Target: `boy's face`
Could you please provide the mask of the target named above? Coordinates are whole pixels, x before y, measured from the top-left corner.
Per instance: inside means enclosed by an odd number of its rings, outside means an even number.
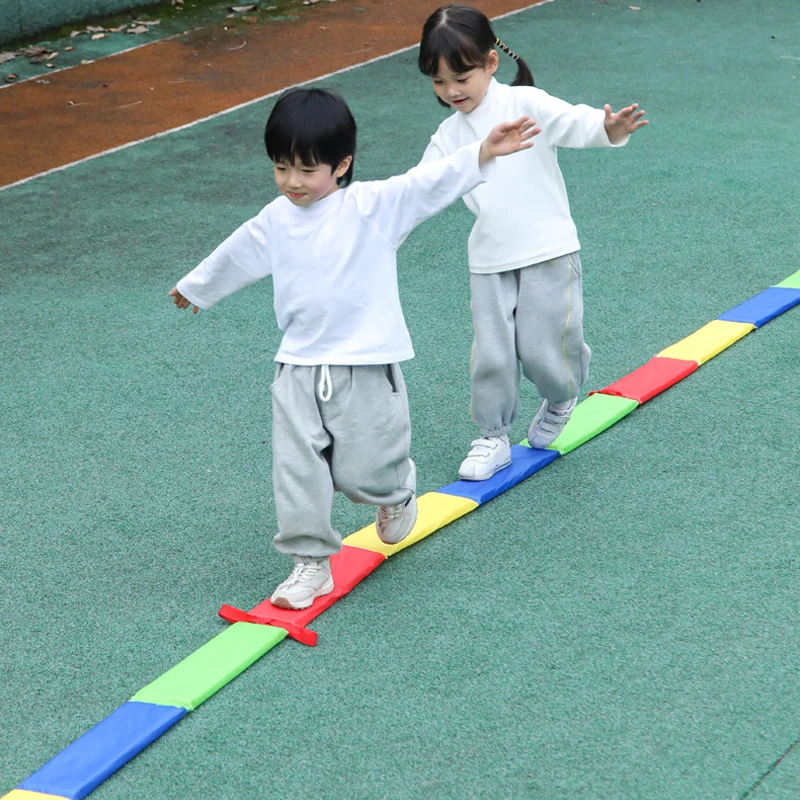
[[[438,71],[432,78],[434,92],[443,102],[461,112],[467,113],[475,109],[482,101],[488,89],[493,75],[497,69],[499,59],[496,51],[492,49],[488,55],[486,64],[463,73],[454,73],[443,59],[440,59]]]
[[[329,164],[309,165],[304,164],[297,159],[292,162],[285,160],[274,161],[274,177],[277,188],[284,195],[296,206],[306,207],[331,194],[338,189],[337,179],[346,173],[352,160],[352,156],[347,156],[335,170]]]

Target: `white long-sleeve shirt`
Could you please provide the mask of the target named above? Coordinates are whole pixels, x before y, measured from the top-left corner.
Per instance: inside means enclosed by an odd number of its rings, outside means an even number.
[[[362,365],[395,363],[412,358],[414,353],[400,304],[397,276],[396,251],[413,228],[449,205],[483,181],[492,162],[479,166],[479,142],[446,157],[384,181],[356,182],[306,207],[297,207],[282,195],[232,234],[177,285],[178,291],[198,308],[207,309],[231,293],[271,274],[273,279],[275,316],[284,335],[275,361],[298,365]]]
[[[432,137],[420,163],[425,164],[449,155],[462,146],[484,139],[495,124],[527,115],[539,125],[541,133],[535,137],[533,147],[499,160],[491,181],[479,186],[464,196],[464,202],[477,218],[469,238],[468,250],[470,271],[474,273],[495,273],[528,266],[579,250],[580,246],[575,225],[571,217],[565,184],[557,160],[557,147],[582,148],[619,146],[627,142],[627,138],[618,145],[611,145],[604,127],[604,111],[584,105],[572,105],[537,88],[525,86],[514,87],[499,83],[493,77],[483,101],[470,113],[456,112],[442,123]]]

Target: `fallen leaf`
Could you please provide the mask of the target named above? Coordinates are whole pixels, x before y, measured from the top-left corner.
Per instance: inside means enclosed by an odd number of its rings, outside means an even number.
[[[147,26],[158,25],[160,24],[161,20],[133,20],[132,23],[134,25],[143,25]]]
[[[52,63],[48,63],[47,62],[46,67],[51,69],[54,68],[54,64]]]
[[[10,61],[17,57],[17,54],[14,52],[0,52],[0,64]]]
[[[92,41],[93,40],[98,40],[106,37],[106,33],[96,33],[91,36]]]
[[[102,32],[106,30],[104,27],[100,26],[91,26],[91,25],[86,27],[86,30],[93,33]]]
[[[247,43],[245,40],[242,44],[236,47],[229,48],[229,51],[235,51],[244,48]]]
[[[83,65],[85,65],[93,63],[93,59],[84,59],[79,62]]]
[[[182,6],[184,1],[185,0],[170,0],[170,5],[173,6]]]
[[[72,46],[68,46],[64,48],[65,52],[68,52],[73,51],[76,49]]]
[[[143,25],[133,27],[129,28],[126,32],[128,34],[142,34],[148,32],[148,27]]]
[[[43,63],[49,61],[58,56],[58,52],[50,53],[46,51],[44,53],[40,53],[29,58],[29,62],[33,64]]]
[[[40,80],[37,80],[36,83],[40,85],[49,85],[51,81],[44,79]]]
[[[641,10],[641,7],[633,6],[629,6],[629,9],[632,10],[637,11]]]
[[[128,23],[125,23],[115,28],[112,28],[108,29],[108,32],[117,33],[124,31],[125,29],[128,25]]]
[[[16,80],[19,76],[16,74],[10,73],[12,74],[7,74],[4,79],[6,83],[10,83]]]
[[[84,30],[74,30],[70,33],[70,37],[73,38],[80,35],[84,34],[88,31]]]
[[[266,9],[266,11],[270,11],[277,10],[277,6],[268,6]]]
[[[237,13],[242,12],[252,11],[257,7],[256,4],[250,4],[252,5],[236,6],[230,7],[230,10]]]

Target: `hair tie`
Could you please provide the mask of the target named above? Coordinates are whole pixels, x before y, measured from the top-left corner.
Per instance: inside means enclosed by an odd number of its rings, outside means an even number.
[[[501,49],[508,55],[516,61],[520,60],[519,59],[519,55],[514,52],[502,41],[497,37],[495,44]]]

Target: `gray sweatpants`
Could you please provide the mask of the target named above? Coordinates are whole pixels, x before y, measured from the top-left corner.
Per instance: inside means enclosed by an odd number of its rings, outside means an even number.
[[[324,367],[278,364],[272,390],[273,428],[273,483],[279,532],[273,539],[276,549],[285,554],[320,558],[329,556],[341,550],[341,535],[331,526],[331,512],[335,491],[342,491],[352,502],[378,505],[390,505],[406,501],[415,490],[412,464],[410,460],[410,425],[406,387],[399,365],[371,366],[330,366],[330,399],[323,401],[326,393],[320,385]]]
[[[519,362],[525,376],[535,385],[541,397],[552,402],[560,402],[576,397],[587,378],[591,352],[583,339],[582,273],[578,252],[519,269],[489,274],[471,274],[471,302],[475,334],[471,365],[472,388],[471,399],[472,416],[484,435],[504,435],[518,416],[519,390]]]

